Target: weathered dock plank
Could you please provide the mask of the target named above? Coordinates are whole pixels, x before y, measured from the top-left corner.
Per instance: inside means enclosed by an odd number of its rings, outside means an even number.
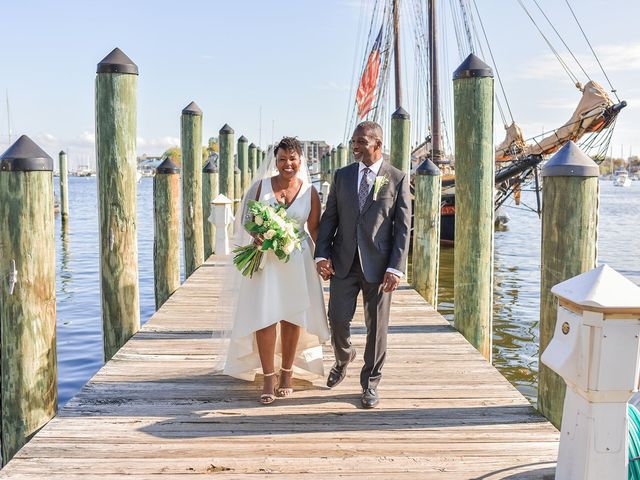
[[[394,295],[387,362],[380,390],[382,399],[380,409],[360,410],[358,375],[364,343],[361,309],[357,313],[353,339],[359,355],[346,380],[334,390],[325,389],[322,382],[297,382],[294,396],[264,407],[258,403],[259,385],[212,374],[212,368],[221,348],[211,335],[221,277],[220,259],[211,258],[186,281],[154,316],[34,438],[0,472],[0,478],[29,479],[52,479],[179,478],[195,475],[229,478],[258,478],[275,475],[285,479],[367,478],[500,479],[553,478],[558,444],[558,431],[534,410],[526,399],[413,290],[405,286]],[[333,361],[329,345],[326,350],[327,371]]]

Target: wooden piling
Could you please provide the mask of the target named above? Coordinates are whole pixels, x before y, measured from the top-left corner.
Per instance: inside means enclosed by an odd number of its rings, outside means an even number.
[[[336,153],[336,168],[342,168],[346,166],[347,166],[348,154],[346,146],[345,146],[341,143],[337,146]]]
[[[542,215],[541,273],[540,306],[540,342],[539,355],[543,353],[553,336],[557,317],[557,300],[551,292],[553,286],[568,279],[595,268],[597,259],[597,237],[599,186],[598,180],[599,170],[597,164],[579,149],[573,142],[569,142],[550,159],[542,170],[544,179]],[[566,385],[563,379],[541,362],[539,362],[538,409],[560,430]]]
[[[409,114],[401,106],[392,114],[391,125],[390,160],[392,165],[406,173],[410,173],[411,163],[410,128],[411,124]]]
[[[96,146],[100,237],[100,263],[104,356],[106,361],[110,360],[113,356],[140,327],[136,202],[136,133],[138,68],[123,52],[116,48],[98,64],[96,82]]]
[[[153,184],[154,228],[154,289],[156,310],[158,310],[180,285],[179,230],[180,214],[179,210],[180,188],[180,169],[167,157],[156,169]]]
[[[1,365],[0,398],[2,464],[6,463],[35,433],[55,415],[57,406],[56,319],[55,258],[53,196],[53,159],[24,134],[0,158],[0,226],[0,299],[0,342]]]
[[[235,191],[234,184],[234,131],[227,123],[219,130],[219,192],[233,200]]]
[[[431,160],[427,159],[416,169],[415,185],[414,219],[412,264],[412,282],[414,287],[423,298],[437,309],[437,300],[440,234],[441,173]]]
[[[237,165],[234,168],[234,194],[233,198],[234,204],[234,212],[239,203],[243,193],[241,176],[241,172]]]
[[[493,116],[494,81],[490,67],[471,53],[454,74],[454,114],[456,173],[455,257],[454,264],[454,325],[490,362],[492,354],[493,266],[494,185]]]
[[[237,146],[237,163],[240,170],[241,180],[241,194],[238,198],[242,197],[242,193],[248,189],[250,185],[250,180],[248,152],[248,141],[246,137],[242,136],[238,139]]]
[[[189,277],[204,262],[202,203],[202,112],[195,102],[192,102],[182,110],[181,119],[182,178],[182,206],[183,228],[183,251],[185,262],[185,278]]]
[[[219,190],[219,176],[218,167],[214,159],[210,159],[205,165],[202,170],[203,180],[203,222],[204,244],[204,256],[206,261],[215,250],[215,226],[209,220],[212,210],[211,202],[218,196]]]
[[[248,148],[248,161],[249,169],[250,185],[252,183],[257,171],[257,148],[255,144],[251,143]]]
[[[330,179],[329,181],[331,182],[336,169],[337,163],[336,157],[337,157],[336,149],[337,148],[333,147],[330,152],[329,165],[329,175]]]
[[[59,180],[61,220],[64,224],[68,219],[69,212],[68,203],[68,172],[67,155],[64,151],[60,151],[59,156]]]

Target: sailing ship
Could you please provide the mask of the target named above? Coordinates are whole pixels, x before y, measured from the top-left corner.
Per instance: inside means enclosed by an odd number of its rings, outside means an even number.
[[[511,197],[516,205],[521,205],[521,191],[532,184],[536,195],[536,208],[524,206],[541,214],[539,170],[542,162],[569,141],[574,141],[597,162],[604,160],[618,114],[627,104],[619,98],[603,68],[602,72],[611,87],[609,92],[588,74],[537,1],[533,0],[545,20],[549,23],[582,71],[587,80],[583,83],[539,26],[524,0],[517,1],[550,47],[580,94],[580,98],[572,115],[563,125],[537,136],[526,138],[523,130],[514,120],[479,10],[474,0],[450,0],[447,5],[454,27],[460,62],[470,54],[477,53],[489,61],[500,88],[496,88],[496,105],[505,126],[505,139],[495,148],[495,208],[500,208]],[[445,243],[452,243],[455,236],[455,157],[452,152],[451,111],[440,98],[452,95],[449,89],[441,89],[439,66],[440,59],[438,17],[440,3],[435,0],[402,0],[404,11],[410,16],[415,40],[414,62],[415,84],[413,94],[417,117],[412,134],[412,164],[414,168],[425,160],[430,160],[440,168],[442,173],[441,240]],[[403,107],[401,71],[400,30],[402,24],[400,20],[401,0],[375,0],[372,6],[364,57],[357,90],[354,95],[352,113],[345,128],[345,136],[361,120],[372,120],[380,123],[388,132],[391,106],[390,86],[392,69],[394,74],[395,110]],[[580,28],[584,32],[572,7],[566,0],[571,15]]]

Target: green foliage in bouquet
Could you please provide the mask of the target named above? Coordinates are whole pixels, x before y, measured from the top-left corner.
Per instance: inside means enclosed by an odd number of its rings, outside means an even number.
[[[250,201],[247,206],[249,221],[244,224],[245,229],[254,237],[259,236],[264,240],[259,248],[254,242],[248,245],[236,247],[233,251],[234,255],[234,263],[242,275],[251,277],[260,268],[263,254],[269,250],[273,251],[279,260],[288,261],[291,254],[295,249],[301,250],[301,235],[294,221],[287,217],[287,211],[284,205],[271,206],[257,201]]]

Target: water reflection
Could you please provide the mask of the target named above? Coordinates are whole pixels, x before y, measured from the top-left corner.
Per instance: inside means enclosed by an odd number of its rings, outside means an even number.
[[[532,402],[536,403],[538,362],[541,223],[536,213],[510,205],[505,207],[508,211],[511,219],[506,230],[495,231],[494,270],[493,349],[493,362],[500,372],[524,395]],[[599,264],[606,263],[636,283],[640,283],[640,256],[635,254],[640,248],[640,233],[637,216],[640,211],[640,183],[634,183],[630,189],[613,188],[610,182],[602,182],[600,192],[599,240]],[[449,321],[454,321],[454,248],[442,247],[441,251],[438,296],[438,311]],[[536,201],[533,192],[523,192],[523,201],[532,204]]]

